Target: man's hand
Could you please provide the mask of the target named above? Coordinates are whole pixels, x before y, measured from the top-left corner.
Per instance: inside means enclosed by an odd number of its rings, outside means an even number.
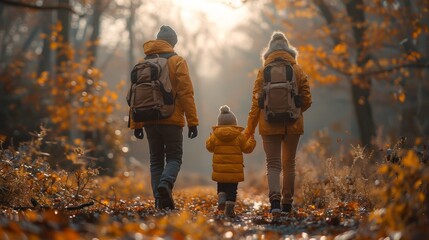
[[[143,139],[144,137],[144,135],[143,128],[138,128],[140,129],[134,129],[134,136],[138,139]]]
[[[196,137],[197,137],[198,133],[197,126],[189,126],[188,129],[188,138],[192,139]]]

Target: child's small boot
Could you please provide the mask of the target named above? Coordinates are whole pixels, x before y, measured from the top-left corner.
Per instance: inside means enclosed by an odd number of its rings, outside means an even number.
[[[226,199],[226,193],[224,192],[219,192],[218,195],[218,210],[224,211],[223,210],[225,209]]]
[[[234,218],[236,216],[234,211],[235,203],[236,202],[230,201],[226,201],[225,210],[225,216],[229,217],[230,218]]]

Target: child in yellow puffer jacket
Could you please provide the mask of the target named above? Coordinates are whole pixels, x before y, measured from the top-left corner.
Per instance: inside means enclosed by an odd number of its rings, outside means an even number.
[[[236,200],[238,183],[244,181],[243,160],[243,153],[251,153],[255,147],[256,143],[252,135],[248,140],[242,132],[245,129],[237,125],[237,120],[234,114],[226,104],[220,108],[220,113],[218,117],[218,125],[213,127],[213,134],[211,133],[209,138],[206,141],[206,147],[208,151],[213,153],[212,164],[213,168],[212,179],[217,182],[218,204],[218,210],[225,210],[225,215],[229,217],[234,217],[235,215],[234,209]]]

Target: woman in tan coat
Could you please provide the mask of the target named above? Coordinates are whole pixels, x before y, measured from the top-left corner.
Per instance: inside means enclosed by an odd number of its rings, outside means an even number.
[[[271,206],[271,213],[275,216],[279,216],[281,212],[291,212],[294,192],[295,168],[295,157],[300,135],[303,135],[303,118],[302,113],[310,107],[312,102],[310,90],[307,76],[297,62],[298,52],[289,42],[283,33],[279,32],[274,32],[267,48],[263,54],[263,66],[259,71],[254,84],[251,109],[249,113],[247,127],[244,134],[249,137],[254,134],[256,126],[259,124],[259,133],[262,137],[264,150],[266,155],[266,161],[269,190],[269,198]],[[299,102],[296,107],[300,108],[300,112],[297,116],[297,120],[271,123],[267,120],[264,110],[260,108],[260,100],[265,96],[263,92],[264,86],[264,70],[267,65],[275,61],[287,61],[292,67],[298,91]],[[282,171],[282,182],[280,175]]]

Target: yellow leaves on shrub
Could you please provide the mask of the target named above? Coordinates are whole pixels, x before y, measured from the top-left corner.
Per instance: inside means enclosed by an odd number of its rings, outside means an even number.
[[[122,78],[116,86],[116,88],[118,91],[123,89],[126,85],[127,84],[125,80],[123,79]]]
[[[404,103],[406,99],[406,95],[404,91],[403,91],[401,87],[398,91],[393,93],[393,97],[395,100],[401,102],[399,103]]]
[[[402,103],[404,103],[406,98],[406,96],[404,92],[400,92],[397,96],[398,101]]]
[[[402,162],[404,166],[414,170],[420,168],[420,163],[418,158],[414,151],[409,150],[406,156],[402,161]]]
[[[422,57],[421,53],[414,51],[412,52],[406,56],[406,59],[412,62],[414,62],[419,61]]]
[[[341,43],[337,45],[336,45],[333,50],[333,53],[341,55],[342,54],[343,54],[347,53],[348,49],[347,51],[347,45],[345,43]]]
[[[60,46],[61,45],[57,42],[51,42],[50,45],[50,49],[53,50],[57,50]]]
[[[389,228],[391,230],[404,230],[410,220],[417,221],[420,219],[424,210],[425,194],[422,190],[422,186],[429,184],[429,178],[426,177],[428,169],[426,166],[420,163],[420,159],[414,151],[410,150],[406,154],[401,160],[399,164],[395,163],[389,163],[381,165],[378,169],[378,173],[385,177],[385,185],[381,190],[376,193],[380,199],[382,204],[385,208],[382,215],[376,211],[372,213],[370,218],[379,224]]]
[[[36,80],[38,85],[43,86],[44,86],[48,79],[49,73],[47,71],[43,71],[37,80]]]
[[[386,164],[381,165],[378,169],[378,173],[381,174],[387,174],[388,170],[389,170],[389,166]]]
[[[111,99],[116,100],[118,99],[118,95],[114,92],[108,92],[108,95]]]
[[[412,34],[412,38],[414,39],[417,39],[421,34],[422,33],[422,29],[419,25],[416,29],[415,28]]]
[[[63,40],[60,34],[63,28],[59,21],[52,29],[50,48],[57,51],[59,56],[67,56],[66,61],[62,62],[55,79],[49,79],[49,72],[44,72],[38,77],[34,75],[35,83],[40,86],[45,86],[51,97],[49,106],[47,108],[51,121],[58,126],[55,130],[64,131],[72,127],[78,130],[82,130],[99,129],[106,125],[103,123],[108,119],[111,113],[119,106],[116,102],[118,95],[114,92],[109,90],[106,82],[102,81],[102,73],[99,69],[95,68],[90,65],[94,59],[91,55],[78,61],[74,61],[75,49],[69,44],[64,44]],[[43,35],[43,39],[49,36]]]
[[[57,21],[56,25],[55,25],[53,30],[57,32],[61,32],[63,28],[62,23],[59,21]]]
[[[70,71],[61,75],[63,77],[58,77],[58,81],[50,81],[51,93],[54,97],[52,106],[48,107],[52,122],[58,124],[62,131],[71,126],[71,116],[75,116],[73,126],[81,130],[85,130],[101,128],[108,117],[117,107],[116,101],[118,97],[117,93],[109,90],[106,83],[99,79],[102,75],[100,70],[93,68],[87,71],[87,75],[79,73],[81,68],[86,66],[72,64]]]
[[[88,72],[89,76],[94,79],[101,79],[102,75],[102,74],[100,70],[96,68],[91,68],[93,69],[89,69]]]
[[[404,217],[404,212],[406,209],[406,205],[404,204],[398,204],[396,205],[395,205],[386,209],[385,216],[384,216],[387,221],[388,225],[389,226],[394,230],[398,230],[403,229],[405,224],[403,223],[405,222],[399,220]]]
[[[41,39],[45,39],[49,36],[48,35],[44,33],[40,33],[42,34],[39,34],[39,36]]]

